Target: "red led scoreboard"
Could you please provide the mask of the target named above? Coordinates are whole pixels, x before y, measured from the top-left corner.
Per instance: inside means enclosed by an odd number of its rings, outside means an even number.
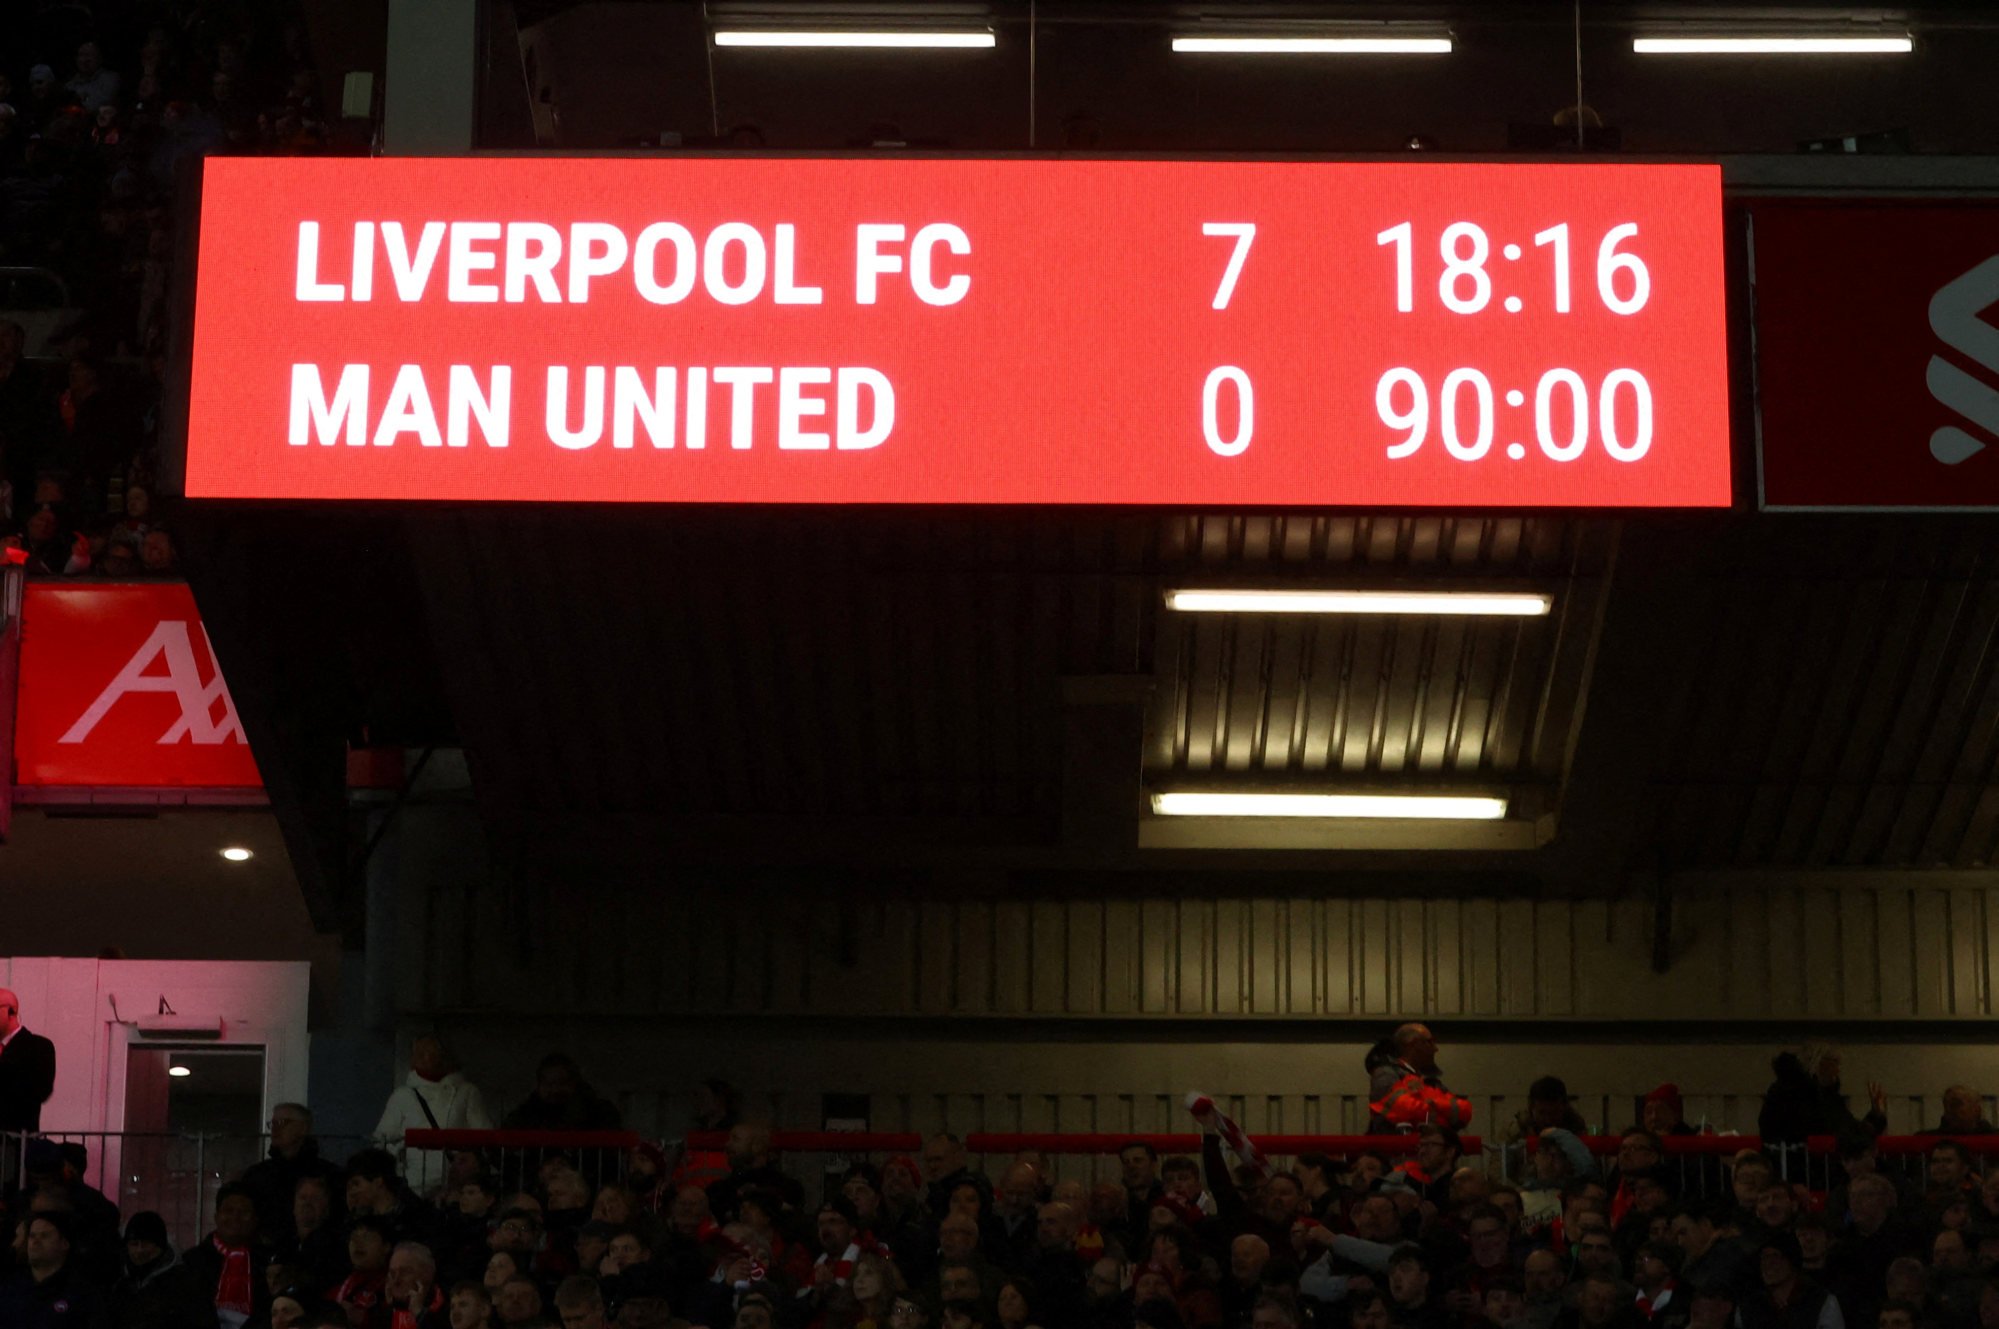
[[[1731,499],[1719,168],[1669,165],[851,159],[222,159],[204,167],[184,489],[200,498],[1269,506],[1653,507],[1726,505]]]

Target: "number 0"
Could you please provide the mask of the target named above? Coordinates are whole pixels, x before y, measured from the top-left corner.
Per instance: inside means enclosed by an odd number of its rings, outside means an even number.
[[[1202,425],[1207,446],[1217,455],[1228,457],[1240,455],[1250,443],[1254,428],[1254,392],[1248,375],[1239,367],[1224,364],[1211,371],[1204,385],[1202,403]],[[1221,385],[1225,382],[1235,385],[1239,406],[1236,432],[1234,439],[1224,440],[1220,433],[1218,417],[1218,397]]]

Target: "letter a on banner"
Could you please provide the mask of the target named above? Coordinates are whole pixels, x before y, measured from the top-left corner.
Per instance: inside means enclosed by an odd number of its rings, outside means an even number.
[[[173,693],[182,711],[178,720],[156,741],[163,746],[185,740],[203,746],[246,741],[241,723],[218,666],[207,684],[202,683],[186,620],[163,620],[107,687],[58,741],[64,744],[81,744],[121,699],[130,694]],[[164,657],[165,675],[147,673],[156,660]],[[201,632],[212,662],[214,658],[204,627]],[[216,702],[221,703],[221,716],[216,718]]]

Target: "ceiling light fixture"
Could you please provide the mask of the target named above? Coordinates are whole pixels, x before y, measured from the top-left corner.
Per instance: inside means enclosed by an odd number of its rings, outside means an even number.
[[[714,32],[714,44],[719,47],[818,49],[988,49],[996,46],[996,37],[991,30],[808,30],[773,28],[769,29],[725,29]]]
[[[239,846],[231,846],[221,849],[220,854],[225,860],[238,863],[247,861],[254,857],[253,851],[247,848]]]
[[[1167,608],[1181,612],[1232,613],[1498,616],[1528,617],[1545,616],[1551,612],[1552,596],[1540,593],[1325,590],[1286,590],[1188,589],[1167,590],[1165,597]]]
[[[1649,36],[1633,38],[1633,51],[1642,54],[1741,55],[1798,54],[1805,55],[1876,54],[1907,54],[1913,50],[1913,40],[1908,35],[1876,36],[1741,35],[1699,34],[1682,36]]]
[[[185,1078],[192,1075],[192,1069],[183,1065],[175,1065],[168,1068],[168,1075],[174,1078]]]
[[[1151,803],[1155,816],[1256,817],[1383,819],[1498,820],[1507,816],[1508,799],[1489,795],[1434,795],[1263,793],[1208,791],[1177,791],[1152,794]]]
[[[1271,35],[1197,36],[1189,35],[1172,37],[1171,48],[1175,53],[1231,54],[1448,54],[1454,49],[1451,37],[1427,33],[1422,35],[1283,36]]]

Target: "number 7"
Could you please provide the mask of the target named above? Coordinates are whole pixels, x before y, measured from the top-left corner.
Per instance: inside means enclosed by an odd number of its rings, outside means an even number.
[[[1255,235],[1256,227],[1254,222],[1209,222],[1203,224],[1203,235],[1208,236],[1231,236],[1236,242],[1211,307],[1219,311],[1227,308],[1245,263],[1249,249]]]

